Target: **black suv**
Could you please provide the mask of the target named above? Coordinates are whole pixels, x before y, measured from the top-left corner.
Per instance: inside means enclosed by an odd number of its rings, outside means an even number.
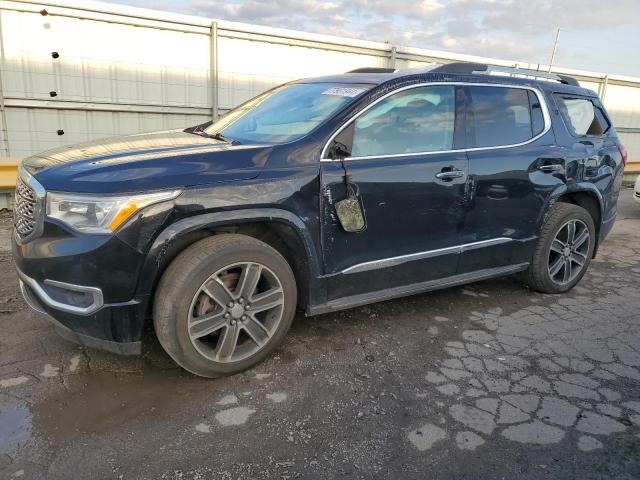
[[[127,354],[139,354],[144,323],[152,318],[160,343],[178,364],[197,375],[211,377],[239,372],[264,358],[283,340],[298,307],[313,315],[518,272],[531,289],[548,293],[566,292],[580,281],[600,244],[613,226],[626,153],[597,94],[580,87],[573,78],[519,70],[495,69],[479,64],[451,64],[418,71],[363,69],[345,74],[288,83],[260,95],[212,122],[192,128],[126,136],[57,149],[25,159],[19,167],[13,252],[25,298],[33,308],[51,317],[62,336],[82,344]]]

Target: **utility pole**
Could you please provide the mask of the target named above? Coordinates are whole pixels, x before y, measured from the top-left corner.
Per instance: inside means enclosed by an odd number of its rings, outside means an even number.
[[[557,53],[557,50],[559,42],[560,32],[560,28],[558,28],[557,31],[550,62],[548,72],[551,72],[551,70],[555,62]]]

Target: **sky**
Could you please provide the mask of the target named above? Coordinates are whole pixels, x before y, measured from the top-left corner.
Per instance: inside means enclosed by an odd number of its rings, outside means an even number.
[[[557,29],[561,29],[556,65],[569,68],[640,77],[640,0],[467,0],[170,0],[119,0],[111,3],[117,3],[227,20],[377,41],[386,41],[397,44],[532,63],[549,63]]]

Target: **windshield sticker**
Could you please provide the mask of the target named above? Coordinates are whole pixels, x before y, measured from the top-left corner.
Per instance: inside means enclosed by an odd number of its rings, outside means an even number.
[[[365,91],[367,89],[361,88],[334,87],[332,87],[321,93],[324,95],[330,95],[346,97],[354,97]]]

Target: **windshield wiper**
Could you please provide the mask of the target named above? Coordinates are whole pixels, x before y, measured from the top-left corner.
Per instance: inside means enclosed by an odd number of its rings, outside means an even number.
[[[218,133],[210,134],[206,134],[208,137],[228,143],[232,145],[237,145],[241,143],[236,140],[234,140],[227,137],[220,132],[216,132]]]
[[[209,127],[212,123],[211,121],[204,123],[196,126],[185,129],[185,132],[193,134],[202,135],[202,132],[203,134],[205,128]]]
[[[195,127],[187,130],[190,133],[208,138],[212,138],[218,140],[228,143],[232,145],[238,145],[241,143],[238,141],[227,137],[220,132],[213,134],[209,134],[204,130],[210,125],[210,121],[209,123],[202,124]]]

